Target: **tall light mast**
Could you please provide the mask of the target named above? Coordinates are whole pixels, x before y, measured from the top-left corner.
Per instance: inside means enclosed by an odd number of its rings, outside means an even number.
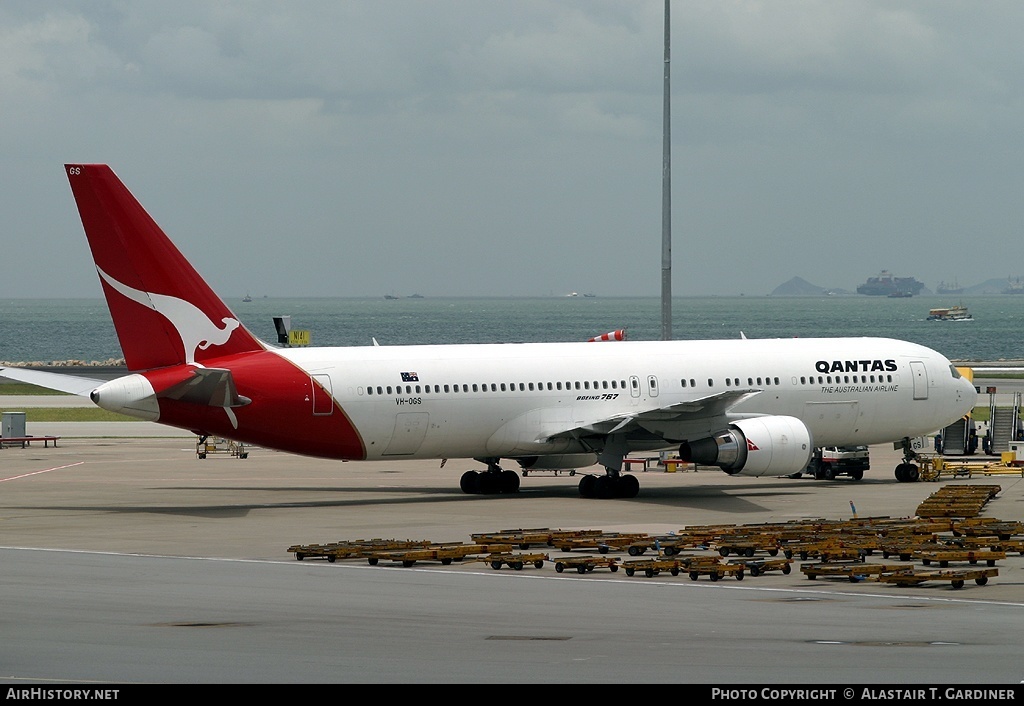
[[[661,292],[662,302],[662,340],[672,340],[672,315],[671,268],[672,264],[671,251],[671,151],[670,128],[670,23],[669,0],[664,1],[664,84],[663,107],[663,179],[662,224]]]

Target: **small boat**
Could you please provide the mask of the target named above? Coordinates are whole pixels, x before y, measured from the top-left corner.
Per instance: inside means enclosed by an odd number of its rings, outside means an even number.
[[[973,316],[964,305],[956,305],[948,308],[934,308],[930,309],[927,320],[950,321],[968,321],[973,320]]]
[[[242,301],[245,302],[253,302],[252,298],[248,292],[243,298]]]

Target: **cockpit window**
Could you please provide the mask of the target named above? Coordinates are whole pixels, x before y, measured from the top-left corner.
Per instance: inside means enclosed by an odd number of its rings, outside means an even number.
[[[951,364],[950,369],[953,379],[959,379],[962,377],[959,371],[955,366]]]

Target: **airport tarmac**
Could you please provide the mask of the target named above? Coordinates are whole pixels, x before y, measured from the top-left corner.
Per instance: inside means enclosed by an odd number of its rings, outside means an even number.
[[[717,470],[638,472],[642,492],[633,500],[583,500],[576,491],[579,476],[530,474],[516,495],[466,496],[457,487],[462,471],[479,467],[470,460],[370,463],[321,460],[250,447],[247,459],[221,453],[198,459],[194,437],[133,421],[61,434],[62,427],[33,423],[28,433],[61,435],[59,446],[0,449],[0,597],[5,607],[0,683],[378,683],[599,684],[1018,684],[1024,676],[1019,645],[1024,623],[1024,557],[1014,554],[998,563],[999,574],[984,585],[935,582],[913,587],[825,578],[810,581],[799,569],[717,581],[664,574],[652,577],[599,570],[582,575],[554,571],[555,550],[542,568],[495,570],[480,562],[371,565],[365,561],[294,560],[291,545],[383,538],[469,543],[472,534],[517,528],[593,529],[664,534],[695,525],[782,522],[811,518],[906,517],[943,485],[996,484],[1001,491],[984,506],[983,516],[1024,521],[1024,480],[1017,475],[901,484],[892,475],[900,454],[887,446],[872,447],[872,467],[862,481],[731,477]]]

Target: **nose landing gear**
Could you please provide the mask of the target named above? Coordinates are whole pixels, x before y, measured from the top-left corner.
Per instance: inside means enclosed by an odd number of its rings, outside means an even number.
[[[918,465],[912,462],[917,458],[917,454],[911,447],[911,443],[909,438],[905,437],[902,441],[903,457],[903,462],[897,465],[895,469],[895,477],[900,482],[917,482],[920,478],[920,471]]]

